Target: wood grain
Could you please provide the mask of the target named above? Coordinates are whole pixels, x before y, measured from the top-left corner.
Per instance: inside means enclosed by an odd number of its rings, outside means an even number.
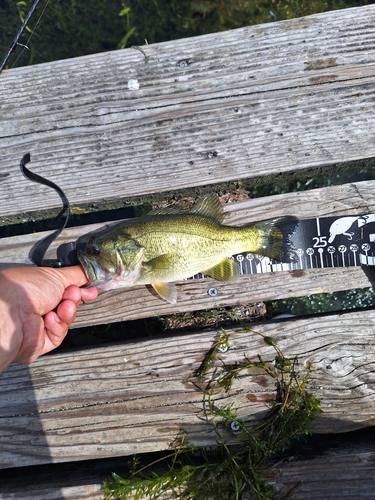
[[[361,288],[371,287],[374,282],[375,276],[371,269],[371,274],[366,274],[362,268],[352,267],[353,268],[319,269],[312,269],[306,270],[302,273],[282,272],[249,276],[243,276],[233,282],[220,282],[210,279],[204,279],[181,282],[177,284],[178,294],[178,304],[172,305],[160,300],[148,287],[136,287],[126,290],[119,290],[102,294],[93,302],[82,304],[79,309],[77,317],[72,328],[89,325],[159,316],[181,312],[215,308],[261,301],[268,301],[351,289],[352,287]],[[214,298],[208,295],[208,290],[213,287],[217,290],[217,294]]]
[[[375,457],[374,453],[345,454],[341,452],[335,456],[323,457],[301,461],[295,461],[280,463],[270,469],[267,473],[267,477],[280,493],[285,493],[295,490],[290,498],[294,500],[305,500],[309,498],[318,500],[350,500],[354,498],[362,500],[371,500],[373,496],[373,481],[375,470],[374,461]]]
[[[214,185],[219,183],[270,176],[273,181],[276,173],[309,172],[335,165],[343,168],[373,165],[375,156],[373,99],[375,54],[373,43],[375,28],[375,6],[371,5],[208,35],[145,46],[148,63],[139,51],[128,49],[5,71],[0,80],[1,101],[0,106],[0,193],[2,217],[15,222],[16,214],[47,210],[60,205],[58,196],[48,189],[22,179],[18,166],[21,158],[27,151],[32,153],[31,169],[53,180],[62,187],[73,205],[88,206],[108,202],[117,205],[157,193]],[[138,79],[140,90],[128,90],[128,79]]]
[[[303,375],[307,363],[313,362],[309,391],[321,401],[323,413],[312,425],[315,432],[344,432],[375,424],[373,335],[375,311],[361,311],[303,319],[257,324],[248,333],[230,329],[229,351],[218,356],[212,368],[199,383],[192,374],[200,366],[205,354],[217,337],[217,331],[204,331],[182,335],[162,337],[41,357],[28,368],[17,365],[10,366],[0,376],[0,468],[115,456],[166,449],[185,432],[187,441],[201,446],[215,444],[216,436],[211,423],[204,418],[204,390],[214,373],[218,374],[223,364],[241,361],[245,355],[256,360],[258,354],[272,363],[277,353],[255,331],[272,337],[287,358],[296,359],[299,374]],[[253,425],[267,414],[267,401],[274,396],[275,381],[258,368],[242,374],[234,384],[229,396],[219,391],[214,398],[217,405],[233,404],[238,410],[238,416]],[[223,436],[231,442],[237,438],[223,428]]]
[[[293,491],[292,500],[305,500],[310,497],[316,500],[351,500],[355,498],[361,500],[373,500],[373,480],[375,472],[374,453],[368,452],[345,453],[345,447],[341,448],[328,456],[321,456],[309,459],[280,462],[270,467],[266,473],[265,479],[272,484],[281,497]],[[61,500],[103,500],[103,494],[101,486],[106,476],[95,470],[96,478],[95,483],[92,471],[86,483],[83,482],[79,485],[72,486],[72,475],[64,480],[60,480],[60,485],[45,476],[37,486],[34,480],[26,482],[24,478],[15,480],[8,480],[4,485],[0,483],[1,487],[0,500]],[[167,494],[157,497],[161,500],[168,500],[171,496]]]
[[[62,498],[65,500],[103,500],[103,492],[101,486],[102,483],[81,485],[79,486],[71,486],[68,482],[66,486],[49,486],[48,484],[40,485],[39,487],[29,486],[28,489],[20,488],[18,484],[7,485],[6,491],[0,494],[0,500],[61,500]]]
[[[266,474],[266,478],[282,496],[293,491],[292,500],[305,500],[310,497],[316,500],[350,500],[354,498],[362,500],[373,500],[373,478],[375,473],[374,452],[347,454],[343,449],[333,455],[303,460],[295,460],[288,462],[281,462],[269,468]],[[60,481],[60,485],[56,485],[53,481],[44,479],[43,483],[37,486],[32,482],[28,483],[26,488],[19,479],[9,481],[2,487],[1,500],[61,500],[103,500],[103,492],[101,486],[105,478],[97,471],[97,483],[90,482],[72,487],[72,477],[64,481]],[[171,496],[167,494],[157,497],[161,500],[168,500]]]

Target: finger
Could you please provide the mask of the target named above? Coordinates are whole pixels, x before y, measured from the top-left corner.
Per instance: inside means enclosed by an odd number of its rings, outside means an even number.
[[[59,273],[61,277],[66,289],[70,285],[75,285],[79,287],[87,284],[88,280],[81,266],[70,266],[59,269],[54,270]]]
[[[98,290],[95,288],[88,288],[84,289],[80,289],[81,291],[81,297],[83,301],[87,301],[94,300],[98,295]]]
[[[75,302],[71,300],[63,300],[58,306],[56,310],[56,312],[58,319],[68,325],[72,324],[76,317],[77,306]]]
[[[46,335],[45,334],[44,350],[39,354],[44,354],[49,352],[57,347],[61,344],[65,337],[67,333],[68,329],[68,324],[61,320],[55,312],[51,311],[45,315],[44,319]]]
[[[65,291],[62,297],[63,300],[67,299],[73,301],[78,305],[81,300],[88,301],[93,300],[98,296],[98,291],[94,288],[81,289],[74,285],[70,285]]]
[[[62,300],[69,300],[73,302],[78,305],[81,300],[81,290],[78,286],[74,285],[69,285],[64,292],[62,298]]]

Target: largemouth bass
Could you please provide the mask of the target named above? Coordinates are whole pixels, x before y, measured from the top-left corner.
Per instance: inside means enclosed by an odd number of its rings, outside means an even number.
[[[92,235],[88,241],[85,250],[78,252],[78,258],[88,278],[88,285],[103,290],[108,290],[136,285],[151,285],[159,296],[171,303],[177,303],[177,291],[173,282],[188,278],[198,273],[203,273],[217,280],[232,280],[240,274],[237,263],[228,257],[244,252],[256,253],[282,262],[292,250],[290,238],[298,224],[298,220],[292,216],[281,217],[241,227],[231,227],[222,224],[224,217],[224,210],[217,195],[211,194],[202,198],[189,210],[181,210],[171,207],[154,210],[145,216],[121,222]]]

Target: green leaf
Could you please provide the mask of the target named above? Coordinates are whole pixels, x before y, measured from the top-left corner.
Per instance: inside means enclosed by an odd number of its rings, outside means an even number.
[[[133,33],[135,32],[136,28],[137,27],[132,27],[121,40],[118,45],[118,49],[122,49],[126,47],[128,40]]]
[[[121,17],[122,17],[128,14],[130,11],[131,10],[130,7],[127,7],[123,9],[119,12],[118,16],[119,15]]]

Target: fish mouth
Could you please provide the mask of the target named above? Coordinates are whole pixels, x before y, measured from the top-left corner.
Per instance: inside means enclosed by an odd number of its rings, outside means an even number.
[[[81,251],[77,251],[77,257],[86,275],[88,282],[84,287],[98,287],[108,282],[110,278],[106,276],[105,272],[101,269],[96,261],[89,258]]]

